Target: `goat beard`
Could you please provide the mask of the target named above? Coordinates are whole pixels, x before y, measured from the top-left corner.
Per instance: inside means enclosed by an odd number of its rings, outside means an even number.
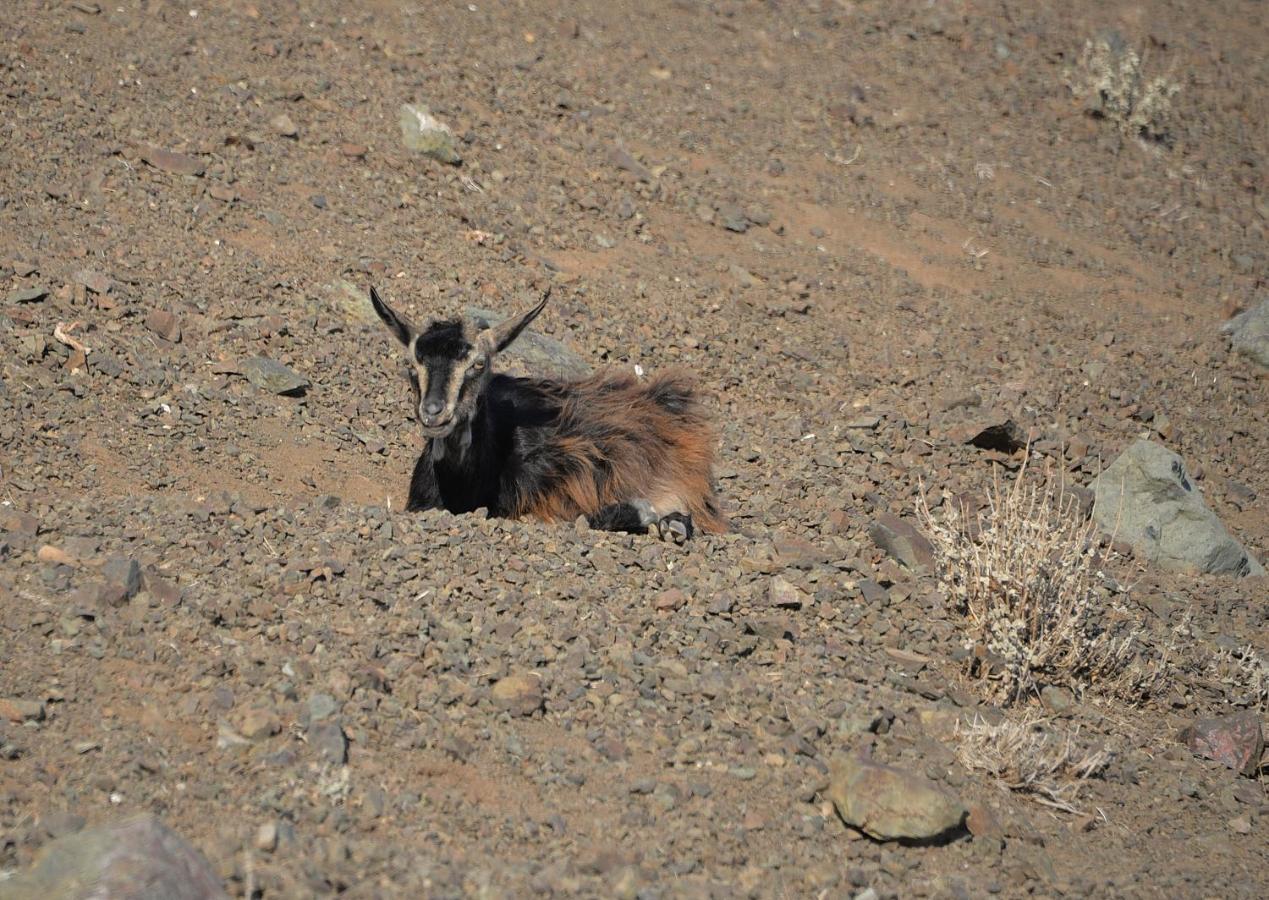
[[[457,461],[461,461],[466,455],[472,443],[472,432],[471,423],[467,421],[462,423],[456,422],[451,423],[437,433],[429,434],[425,428],[424,433],[429,440],[431,457],[434,462],[453,456]]]

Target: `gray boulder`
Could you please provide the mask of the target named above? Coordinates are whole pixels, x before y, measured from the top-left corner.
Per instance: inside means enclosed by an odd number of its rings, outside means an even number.
[[[498,358],[521,364],[524,373],[540,377],[562,379],[566,380],[583,378],[590,374],[591,368],[584,358],[561,342],[531,330],[527,330]],[[469,307],[464,310],[478,328],[486,328],[497,324],[505,318],[504,314],[485,309]]]
[[[1222,327],[1222,331],[1231,336],[1232,349],[1265,367],[1269,367],[1269,299],[1265,299],[1257,306],[1247,310],[1232,319]]]
[[[223,900],[226,896],[220,880],[202,855],[154,816],[144,815],[88,829],[55,840],[46,847],[31,870],[0,884],[0,894],[7,900]]]
[[[1133,546],[1136,552],[1167,569],[1194,572],[1235,574],[1240,576],[1265,574],[1262,566],[1229,533],[1205,503],[1197,487],[1189,480],[1181,457],[1162,446],[1148,440],[1137,440],[1094,481],[1094,516],[1103,529]]]

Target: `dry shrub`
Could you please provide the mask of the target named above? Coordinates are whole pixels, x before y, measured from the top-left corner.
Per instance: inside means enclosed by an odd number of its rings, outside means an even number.
[[[1179,91],[1179,85],[1165,77],[1145,78],[1143,60],[1116,32],[1108,32],[1086,42],[1075,67],[1065,72],[1066,83],[1075,95],[1082,98],[1089,114],[1115,122],[1124,133],[1154,143],[1166,144],[1171,142],[1172,99]]]
[[[1237,704],[1263,711],[1269,708],[1269,664],[1251,645],[1243,647],[1217,650],[1208,657],[1205,668],[1207,676],[1224,688],[1237,692],[1242,695],[1233,699]]]
[[[1109,609],[1109,595],[1097,585],[1104,560],[1099,549],[1097,524],[1081,513],[1077,498],[1049,471],[1038,481],[1028,478],[1026,461],[1010,484],[994,472],[986,512],[968,513],[958,502],[949,503],[938,519],[932,514],[922,493],[919,511],[934,547],[940,578],[952,601],[968,617],[971,654],[966,662],[967,674],[980,680],[989,698],[1009,703],[1037,693],[1045,685],[1065,686],[1077,691],[1095,683],[1107,692],[1122,696],[1145,690],[1161,677],[1157,671],[1129,670],[1135,650],[1137,630],[1124,627],[1124,609]]]
[[[1079,743],[1079,729],[1060,733],[1033,713],[1027,713],[1018,721],[1005,720],[994,726],[977,717],[970,723],[958,727],[956,753],[959,760],[967,769],[985,771],[1009,790],[1024,793],[1042,804],[1077,813],[1076,801],[1087,780],[1102,771],[1110,761],[1111,755],[1104,749],[1084,747]]]

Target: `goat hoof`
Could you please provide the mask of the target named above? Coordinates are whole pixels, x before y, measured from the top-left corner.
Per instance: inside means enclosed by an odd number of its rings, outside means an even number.
[[[679,513],[671,513],[661,518],[656,525],[660,538],[664,541],[671,541],[677,544],[681,544],[692,538],[694,531],[691,515]]]

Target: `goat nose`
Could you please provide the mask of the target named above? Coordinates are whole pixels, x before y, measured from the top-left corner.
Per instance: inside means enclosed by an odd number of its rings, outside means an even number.
[[[424,408],[425,413],[429,416],[437,416],[443,411],[443,405],[441,402],[434,400],[430,400],[425,403]]]

